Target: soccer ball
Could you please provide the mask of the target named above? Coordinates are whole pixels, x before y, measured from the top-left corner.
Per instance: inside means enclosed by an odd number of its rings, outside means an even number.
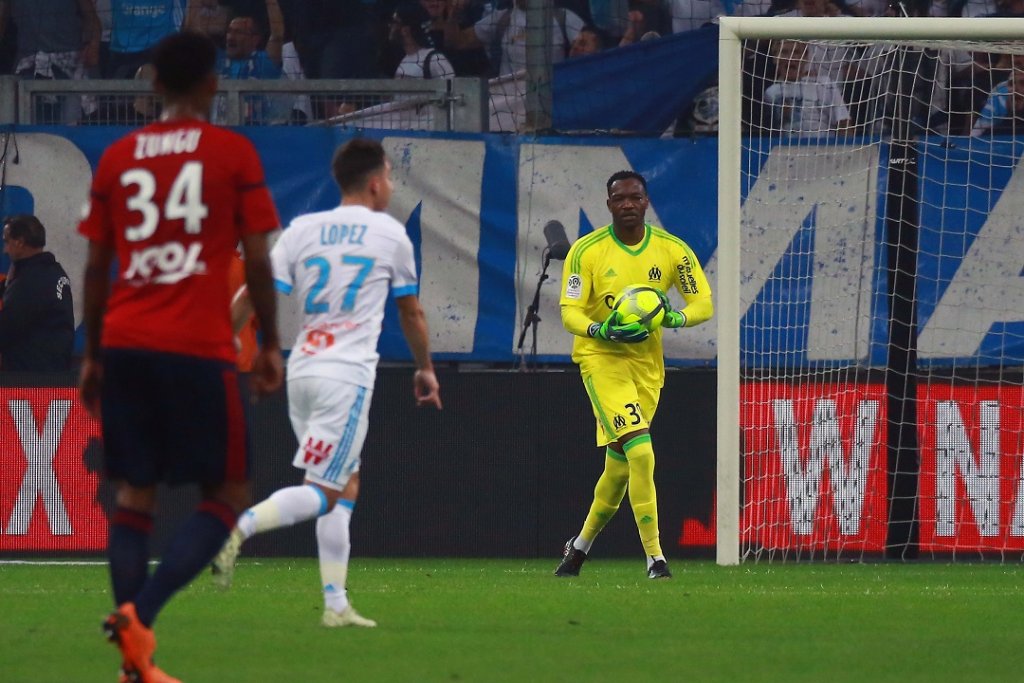
[[[661,297],[656,289],[647,285],[637,285],[626,286],[616,298],[613,304],[613,308],[619,315],[619,320],[623,323],[639,322],[649,331],[653,331],[661,325],[666,311]]]

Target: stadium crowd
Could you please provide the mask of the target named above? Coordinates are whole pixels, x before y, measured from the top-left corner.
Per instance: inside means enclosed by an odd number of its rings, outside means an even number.
[[[219,47],[218,70],[222,79],[347,79],[481,77],[491,79],[492,129],[515,130],[523,114],[526,59],[526,0],[0,0],[0,73],[38,79],[149,78],[151,50],[161,38],[183,29],[208,34]],[[552,23],[553,63],[671,34],[697,30],[723,15],[843,17],[884,15],[994,17],[1024,16],[1024,0],[554,0]],[[748,119],[751,130],[769,127],[803,135],[872,130],[871,122],[895,85],[882,72],[887,55],[789,47],[749,54],[747,94],[754,105]],[[921,94],[935,111],[923,116],[943,118],[939,128],[954,135],[997,131],[1016,120],[1016,98],[1010,96],[1011,56],[939,51],[924,57],[921,67],[944,71],[938,92]],[[155,116],[153,101],[103,102],[86,98],[52,98],[37,105],[37,122],[141,123]],[[327,98],[265,96],[247,104],[246,122],[257,124],[299,123],[347,114],[364,105]],[[675,126],[677,134],[712,133],[716,131],[717,105],[714,83]],[[494,118],[495,101],[503,99],[510,118]],[[399,127],[415,127],[424,123],[409,116]]]

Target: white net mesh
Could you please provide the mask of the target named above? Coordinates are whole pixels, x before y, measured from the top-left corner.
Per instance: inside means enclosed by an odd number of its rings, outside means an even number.
[[[740,388],[741,466],[740,556],[746,559],[860,558],[869,555],[1021,558],[1024,547],[1024,386],[1024,195],[1018,191],[1024,117],[1024,55],[1024,44],[777,40],[747,40],[743,52]]]

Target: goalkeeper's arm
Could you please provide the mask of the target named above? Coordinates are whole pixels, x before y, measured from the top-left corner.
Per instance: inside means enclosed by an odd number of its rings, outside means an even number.
[[[561,315],[564,328],[569,332],[577,336],[586,337],[590,337],[589,329],[593,325],[594,321],[589,318],[581,307],[568,305],[561,305]]]

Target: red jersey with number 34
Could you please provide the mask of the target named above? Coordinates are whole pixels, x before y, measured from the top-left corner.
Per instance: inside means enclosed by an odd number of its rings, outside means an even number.
[[[256,150],[247,139],[231,131],[196,119],[153,123],[118,140],[104,154],[96,170],[87,212],[78,231],[90,240],[115,248],[119,270],[108,301],[102,336],[102,347],[156,350],[234,362],[235,352],[230,321],[229,267],[241,235],[272,231],[280,225]]]

